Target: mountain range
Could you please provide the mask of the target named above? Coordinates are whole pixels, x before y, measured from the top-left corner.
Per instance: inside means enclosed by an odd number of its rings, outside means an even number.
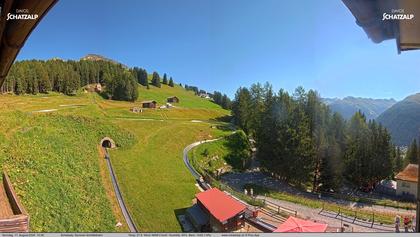
[[[376,120],[389,129],[392,136],[393,142],[398,145],[407,145],[411,143],[414,138],[419,139],[420,133],[420,93],[416,93],[418,94],[411,95],[407,97],[403,100],[395,104],[380,115]]]
[[[341,114],[347,120],[351,118],[354,114],[356,112],[360,110],[365,114],[367,119],[375,119],[381,114],[397,102],[393,99],[380,99],[364,98],[348,96],[342,99],[336,98],[322,98],[323,102],[327,104],[333,112],[337,112]]]
[[[81,58],[80,59],[80,60],[95,61],[105,61],[110,62],[116,64],[122,65],[125,68],[127,68],[127,66],[119,62],[109,58],[105,57],[101,55],[95,54],[87,54],[87,55]]]
[[[322,98],[323,102],[327,104],[332,111],[340,113],[347,121],[356,111],[360,110],[365,114],[367,119],[374,119],[387,128],[391,135],[393,143],[400,146],[405,146],[410,144],[414,138],[420,139],[420,92],[409,96],[398,102],[393,99],[377,99],[353,97],[349,96],[342,99],[334,98]]]

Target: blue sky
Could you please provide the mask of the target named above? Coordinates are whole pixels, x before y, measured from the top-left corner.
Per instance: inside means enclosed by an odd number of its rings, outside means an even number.
[[[398,56],[395,40],[374,44],[357,24],[350,12],[341,1],[333,0],[314,1],[310,0],[295,0],[291,1],[273,0],[123,0],[116,1],[95,0],[60,0],[33,32],[20,53],[17,59],[48,59],[56,56],[65,59],[78,59],[89,53],[99,54],[119,61],[129,66],[140,66],[151,72],[167,73],[177,82],[196,86],[210,91],[218,90],[232,97],[239,86],[247,86],[257,82],[270,82],[276,90],[284,88],[290,92],[300,85],[308,89],[316,89],[324,97],[336,97],[355,96],[375,98],[394,98],[399,100],[409,95],[420,91],[420,51],[404,52]]]

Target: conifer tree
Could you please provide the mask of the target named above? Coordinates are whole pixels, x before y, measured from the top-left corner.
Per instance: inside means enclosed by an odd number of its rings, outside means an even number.
[[[152,85],[156,86],[154,87],[158,87],[160,88],[161,86],[160,77],[158,73],[157,72],[153,72],[152,79]]]
[[[403,161],[401,152],[400,147],[396,147],[395,152],[395,161],[394,172],[395,174],[399,172],[403,169]]]
[[[417,141],[418,140],[414,139],[409,147],[407,151],[406,157],[406,161],[411,164],[418,164],[418,152]]]
[[[174,87],[174,82],[172,78],[173,77],[170,77],[169,84],[170,87]]]
[[[163,82],[162,83],[166,85],[168,84],[168,81],[166,73],[164,73],[163,78]]]

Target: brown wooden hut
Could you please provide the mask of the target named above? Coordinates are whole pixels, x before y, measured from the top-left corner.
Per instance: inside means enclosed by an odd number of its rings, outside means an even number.
[[[178,97],[176,96],[171,96],[173,97],[168,97],[167,100],[168,103],[179,103],[180,101]]]
[[[157,106],[157,102],[153,100],[149,100],[151,101],[143,101],[141,102],[142,108],[156,108]]]

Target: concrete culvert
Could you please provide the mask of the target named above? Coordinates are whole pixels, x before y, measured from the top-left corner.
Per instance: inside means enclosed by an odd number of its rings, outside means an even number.
[[[100,142],[100,144],[102,147],[109,148],[116,148],[116,145],[114,141],[112,141],[114,140],[108,137],[104,137]]]

